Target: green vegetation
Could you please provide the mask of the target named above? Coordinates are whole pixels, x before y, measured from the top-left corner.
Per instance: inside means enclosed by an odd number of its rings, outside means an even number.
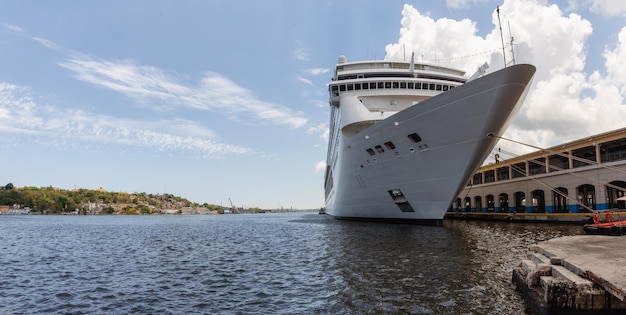
[[[18,205],[31,208],[35,212],[52,214],[75,213],[86,214],[90,213],[113,214],[143,214],[160,213],[164,210],[176,209],[180,211],[184,207],[196,208],[201,207],[205,208],[209,211],[217,211],[223,213],[222,206],[216,205],[194,203],[184,198],[168,194],[157,194],[114,192],[109,192],[102,189],[96,190],[83,189],[67,190],[50,187],[28,187],[16,188],[10,183],[4,186],[0,186],[0,205]]]

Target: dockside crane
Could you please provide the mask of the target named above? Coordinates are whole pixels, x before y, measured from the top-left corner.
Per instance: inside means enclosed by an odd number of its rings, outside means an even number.
[[[228,199],[231,206],[231,213],[235,214],[236,212],[236,208],[233,204],[231,198],[229,197]]]

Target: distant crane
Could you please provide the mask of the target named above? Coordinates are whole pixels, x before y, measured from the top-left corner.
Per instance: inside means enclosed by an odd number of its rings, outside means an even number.
[[[228,199],[231,206],[231,213],[235,214],[236,212],[236,208],[233,204],[230,197]]]

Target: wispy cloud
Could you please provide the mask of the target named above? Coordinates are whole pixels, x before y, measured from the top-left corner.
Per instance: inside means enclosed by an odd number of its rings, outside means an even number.
[[[38,37],[31,37],[31,39],[35,41],[40,43],[43,46],[49,49],[56,50],[61,50],[61,49],[57,44],[52,41]]]
[[[310,68],[312,69],[307,69],[303,71],[306,73],[315,76],[329,72],[330,70],[326,68]]]
[[[192,121],[180,119],[169,120],[145,121],[91,113],[79,110],[58,109],[52,106],[41,106],[36,103],[29,88],[0,82],[0,132],[6,134],[29,134],[52,140],[49,145],[57,145],[67,143],[83,143],[87,146],[95,144],[104,145],[122,144],[132,147],[148,148],[161,151],[182,151],[191,152],[206,158],[218,158],[226,156],[253,154],[253,149],[218,142],[213,132]]]
[[[313,86],[313,82],[299,75],[296,76],[296,77],[298,80],[299,81],[309,85]]]
[[[309,59],[308,53],[306,49],[304,47],[302,42],[297,40],[296,45],[297,46],[294,52],[294,55],[296,59],[303,61],[305,61]]]
[[[23,33],[25,32],[24,29],[18,26],[10,24],[4,24],[4,27],[9,30],[15,32],[19,33]]]
[[[77,79],[116,91],[141,102],[153,105],[156,99],[161,106],[160,110],[166,110],[174,108],[190,108],[200,110],[213,110],[230,118],[239,120],[243,116],[249,115],[253,121],[258,120],[264,121],[279,125],[286,125],[296,128],[303,126],[308,121],[300,113],[294,112],[290,108],[260,100],[250,91],[238,85],[220,74],[213,72],[207,72],[199,84],[195,86],[188,86],[181,83],[164,71],[156,67],[138,65],[134,62],[129,60],[120,61],[96,59],[83,56],[76,56],[59,63],[63,67],[74,72]]]
[[[184,83],[160,68],[138,64],[132,60],[109,60],[90,56],[64,48],[50,40],[29,35],[25,30],[18,26],[6,24],[3,26],[12,31],[20,33],[41,44],[43,47],[63,53],[67,57],[58,65],[73,72],[75,77],[79,80],[104,87],[126,95],[141,104],[149,104],[151,109],[162,110],[170,110],[176,108],[184,108],[200,110],[211,110],[224,115],[231,120],[253,122],[265,122],[278,125],[286,125],[292,128],[298,128],[304,126],[308,120],[300,113],[296,112],[285,106],[264,101],[255,96],[253,92],[238,85],[220,74],[208,71],[197,85],[189,85]]]

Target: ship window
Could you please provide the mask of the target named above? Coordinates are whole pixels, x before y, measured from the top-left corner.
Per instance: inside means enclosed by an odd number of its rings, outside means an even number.
[[[369,88],[369,84],[367,83],[363,83],[362,85],[362,89],[367,90]]]
[[[442,89],[442,85],[441,84],[437,84],[436,86],[436,90],[439,91],[443,90]]]
[[[412,105],[417,105],[419,102],[420,101],[412,101]]]
[[[429,86],[429,90],[435,90],[435,84],[431,83]]]
[[[369,148],[366,150],[369,155],[371,156],[375,155],[375,153],[373,149]]]
[[[391,88],[391,82],[385,82],[385,88],[387,89]]]
[[[384,153],[384,149],[381,147],[383,146],[377,145],[374,147],[378,153]]]
[[[354,87],[356,91],[357,90],[361,90],[361,84],[360,83],[356,83]]]
[[[394,106],[392,105],[397,105],[397,101],[395,100],[390,100],[390,105],[391,105]]]
[[[417,143],[421,141],[422,140],[420,136],[416,133],[413,133],[408,135],[408,138],[415,143]]]
[[[352,91],[354,88],[353,84],[348,84],[347,86],[347,90],[350,91]]]
[[[384,144],[388,149],[393,150],[396,148],[394,144],[390,141],[386,142]]]
[[[337,92],[338,90],[338,86],[334,85],[335,86],[331,86],[331,91],[333,92]]]
[[[447,91],[449,88],[449,86],[448,85],[444,85],[443,87],[443,91]]]
[[[406,84],[408,83],[405,82],[400,82],[400,88],[405,89],[407,88]]]
[[[414,89],[415,84],[413,82],[409,82],[408,85],[408,89]]]
[[[393,88],[396,89],[399,87],[399,83],[397,82],[393,82]]]
[[[377,87],[379,89],[383,89],[384,87],[384,82],[378,82]]]
[[[340,85],[340,91],[343,91],[341,92],[346,91],[346,86],[344,85]]]
[[[422,83],[416,83],[415,85],[415,89],[422,89]]]
[[[372,82],[368,85],[370,85],[370,89],[376,89],[376,83],[374,82]]]

